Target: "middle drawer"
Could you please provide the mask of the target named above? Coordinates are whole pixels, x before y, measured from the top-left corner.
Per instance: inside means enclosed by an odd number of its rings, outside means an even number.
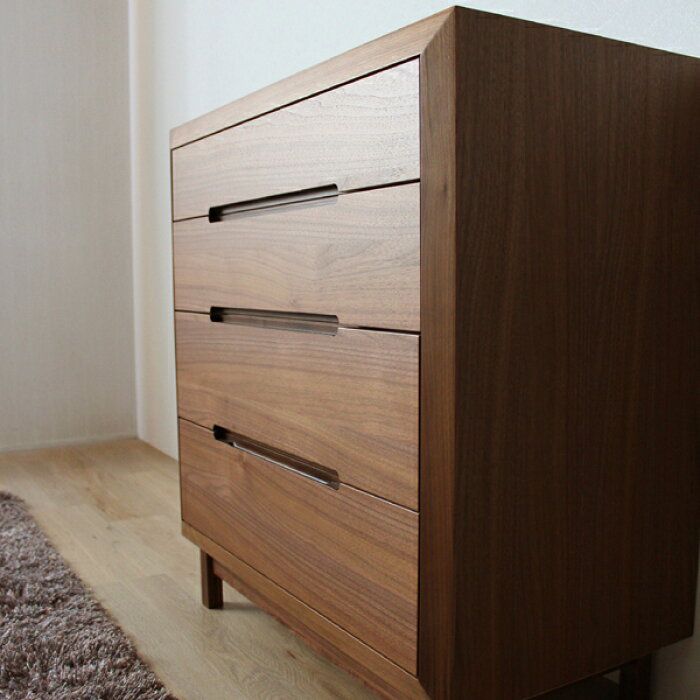
[[[216,425],[337,472],[340,481],[416,510],[418,506],[418,336],[408,334],[339,328],[334,335],[212,322],[208,315],[176,311],[176,343],[179,416],[211,429]]]
[[[336,315],[341,323],[346,325],[419,331],[419,183],[414,183],[326,198],[317,201],[240,213],[228,219],[211,223],[205,218],[175,222],[173,226],[175,305],[178,310],[208,312],[211,306],[234,307]]]

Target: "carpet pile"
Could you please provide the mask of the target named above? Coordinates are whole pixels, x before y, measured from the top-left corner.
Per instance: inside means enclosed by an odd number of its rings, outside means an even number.
[[[133,645],[118,626],[86,589],[35,523],[21,500],[9,494],[0,492],[0,697],[9,700],[85,700],[94,698],[116,700],[174,700],[147,665],[140,659]]]

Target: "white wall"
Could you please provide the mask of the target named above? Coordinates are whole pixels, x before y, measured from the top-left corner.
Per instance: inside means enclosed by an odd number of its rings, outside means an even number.
[[[135,434],[129,168],[127,5],[121,0],[62,0],[1,0],[0,5],[0,450]]]
[[[437,0],[130,0],[134,256],[136,319],[136,354],[139,436],[174,457],[177,451],[172,312],[168,131],[172,127],[299,70],[446,7],[451,3]],[[700,56],[700,1],[691,0],[488,0],[470,6],[692,55]],[[700,697],[700,641],[679,644],[659,654],[656,697],[662,700]]]

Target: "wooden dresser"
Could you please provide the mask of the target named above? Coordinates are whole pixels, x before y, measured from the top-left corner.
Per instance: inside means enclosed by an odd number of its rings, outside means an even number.
[[[692,634],[698,548],[698,290],[700,62],[694,59],[481,12],[450,9],[259,91],[171,131],[175,316],[183,533],[202,550],[203,602],[218,608],[224,579],[385,697],[522,700],[621,666],[626,697],[644,698],[648,654]]]

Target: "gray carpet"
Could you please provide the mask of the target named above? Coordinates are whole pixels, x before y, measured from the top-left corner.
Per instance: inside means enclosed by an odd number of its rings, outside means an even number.
[[[133,646],[120,629],[93,598],[39,529],[20,500],[0,491],[0,698],[10,700],[58,699],[63,700],[103,699],[118,700],[174,700],[137,654]]]

